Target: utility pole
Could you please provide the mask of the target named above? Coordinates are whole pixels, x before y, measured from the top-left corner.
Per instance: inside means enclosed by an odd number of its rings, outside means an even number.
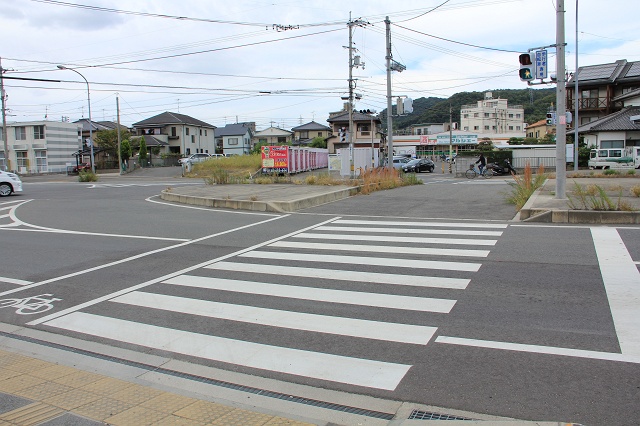
[[[386,34],[386,60],[387,82],[387,136],[388,140],[387,161],[387,167],[393,167],[393,141],[392,108],[391,78],[391,65],[392,55],[391,46],[390,23],[388,15],[385,20]]]
[[[117,119],[117,142],[118,158],[118,162],[119,174],[122,175],[122,167],[121,146],[120,124],[120,121],[119,96],[116,97]]]
[[[2,67],[0,57],[0,89],[2,120],[2,135],[4,152],[5,166],[6,171],[11,171],[10,167],[8,145],[8,136],[6,122],[6,114],[5,95],[3,81],[3,75],[5,71]]]
[[[452,165],[454,160],[453,155],[453,142],[452,136],[453,138],[452,131],[453,128],[452,123],[452,106],[450,103],[450,122],[449,137],[450,141],[449,146],[449,173],[452,173]]]
[[[557,65],[556,69],[557,79],[556,101],[557,107],[556,144],[556,199],[566,199],[566,95],[565,49],[564,0],[557,0],[556,23],[556,41]]]
[[[354,125],[353,121],[354,99],[354,92],[355,86],[353,76],[353,68],[365,65],[362,63],[354,63],[353,51],[356,49],[353,46],[353,28],[356,26],[363,26],[367,23],[359,19],[351,20],[351,16],[348,23],[349,31],[349,42],[348,46],[349,54],[349,77],[348,81],[349,87],[349,98],[348,102],[349,124],[348,136],[350,163],[350,176],[353,178],[355,174],[354,165]]]
[[[579,155],[579,119],[578,115],[579,111],[579,97],[578,82],[579,78],[578,73],[578,0],[576,0],[576,22],[575,29],[576,33],[575,40],[575,69],[574,80],[575,84],[574,88],[575,106],[575,113],[573,121],[574,127],[574,171],[578,171],[579,167],[578,165]]]

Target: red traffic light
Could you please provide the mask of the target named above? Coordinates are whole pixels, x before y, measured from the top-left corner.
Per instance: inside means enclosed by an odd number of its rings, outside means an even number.
[[[519,61],[520,65],[531,65],[533,64],[532,59],[532,55],[529,53],[524,53],[519,55]]]

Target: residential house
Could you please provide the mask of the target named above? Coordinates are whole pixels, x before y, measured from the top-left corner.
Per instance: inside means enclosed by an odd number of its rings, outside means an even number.
[[[224,127],[217,128],[215,131],[215,137],[217,146],[222,148],[222,153],[225,155],[243,155],[251,153],[251,142],[253,135],[253,129],[256,123],[238,123],[236,124],[228,124]]]
[[[165,152],[186,155],[190,155],[194,153],[207,153],[212,154],[216,153],[215,126],[187,115],[170,112],[165,112],[133,124],[133,135],[138,136],[145,136],[145,141],[148,146],[160,148],[161,152]],[[153,136],[148,139],[146,136]]]
[[[332,136],[332,131],[331,127],[324,125],[318,123],[312,120],[311,122],[292,128],[292,130],[294,133],[294,145],[306,145],[310,144],[313,139],[317,137],[322,137],[325,141]]]
[[[417,124],[410,125],[411,135],[430,135],[439,133],[449,131],[449,123],[421,123]],[[454,129],[456,129],[455,123],[454,124]]]
[[[81,118],[73,123],[80,125],[82,129],[82,151],[78,152],[79,158],[78,162],[90,162],[91,149],[88,143],[90,136],[95,140],[95,136],[97,132],[102,131],[114,130],[118,127],[117,123],[109,121],[90,121],[86,118]],[[93,152],[96,166],[100,168],[108,168],[112,167],[117,168],[117,158],[109,158],[109,152],[104,151],[95,144]],[[125,125],[120,125],[121,130],[129,130]]]
[[[384,148],[384,141],[382,141],[381,122],[380,118],[374,115],[357,112],[352,112],[354,134],[352,138],[354,148],[361,148],[372,147],[376,149]],[[326,121],[330,123],[332,135],[327,140],[327,147],[330,153],[336,153],[337,149],[349,148],[350,144],[349,135],[349,112],[344,110],[339,112],[330,114],[330,118]]]
[[[578,102],[578,128],[622,109],[624,104],[619,97],[640,88],[640,61],[632,62],[625,60],[619,60],[613,63],[595,65],[579,67],[578,72],[573,74],[566,85],[567,95],[567,110],[575,111],[575,85],[577,80],[579,93]]]
[[[588,146],[592,146],[599,149],[640,147],[640,89],[636,89],[619,96],[614,102],[621,102],[623,105],[623,109],[598,119],[582,125],[578,129],[580,135],[584,137],[584,141]]]
[[[526,131],[526,137],[531,138],[538,138],[536,139],[544,138],[548,134],[556,134],[556,125],[547,124],[547,119],[542,120],[538,121],[527,126]]]
[[[0,145],[0,169],[12,170],[21,173],[57,173],[66,172],[68,166],[75,165],[74,157],[81,148],[81,126],[76,123],[43,121],[33,121],[7,124],[7,151],[5,152],[4,140]]]
[[[271,126],[271,127],[257,132],[253,135],[251,143],[253,148],[256,144],[265,145],[282,145],[289,144],[292,140],[293,132],[276,127]]]
[[[486,92],[484,100],[478,101],[476,105],[462,105],[461,110],[461,130],[467,132],[473,132],[487,134],[514,134],[524,137],[525,130],[524,113],[524,107],[521,105],[516,105],[508,106],[508,99],[494,99],[491,92]]]

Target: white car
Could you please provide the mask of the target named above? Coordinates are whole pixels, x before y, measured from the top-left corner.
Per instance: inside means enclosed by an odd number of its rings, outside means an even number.
[[[8,172],[0,171],[0,197],[10,196],[13,193],[22,192],[22,183],[18,175]]]
[[[193,163],[191,164],[202,162],[211,158],[211,155],[207,153],[196,153],[184,158],[179,159],[178,161],[180,165],[185,164],[188,162]]]

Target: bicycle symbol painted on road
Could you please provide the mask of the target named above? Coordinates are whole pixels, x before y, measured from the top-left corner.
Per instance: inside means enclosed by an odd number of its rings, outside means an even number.
[[[45,312],[53,308],[52,302],[63,300],[58,298],[53,298],[51,294],[43,294],[35,296],[28,297],[21,299],[0,299],[0,308],[12,307],[16,308],[16,314],[25,315],[35,314]],[[47,296],[51,298],[46,298]]]

